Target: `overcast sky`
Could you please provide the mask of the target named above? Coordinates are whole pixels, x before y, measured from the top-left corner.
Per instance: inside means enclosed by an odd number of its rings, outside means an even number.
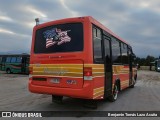
[[[39,17],[41,22],[54,20],[71,17],[84,16],[92,16],[119,36],[129,42],[133,48],[133,50],[138,57],[146,57],[147,55],[151,55],[157,57],[160,55],[160,0],[100,0],[1,0],[0,7],[0,53],[30,53],[32,29],[35,24],[34,18]]]

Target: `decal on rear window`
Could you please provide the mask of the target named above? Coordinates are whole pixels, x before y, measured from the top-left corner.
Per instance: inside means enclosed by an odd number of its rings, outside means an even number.
[[[44,37],[46,40],[46,48],[48,48],[56,44],[59,45],[64,44],[62,43],[70,42],[71,41],[71,37],[69,37],[67,33],[71,30],[62,31],[61,29],[53,28],[54,29],[47,30],[44,32],[43,33]]]
[[[41,53],[53,53],[66,52],[70,52],[83,51],[84,41],[83,23],[66,23],[64,24],[59,24],[47,26],[47,24],[42,28],[36,30],[34,49],[34,52],[38,54]]]

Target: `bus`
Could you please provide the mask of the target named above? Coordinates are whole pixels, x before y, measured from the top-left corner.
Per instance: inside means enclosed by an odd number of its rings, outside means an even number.
[[[3,71],[4,70],[4,66],[6,58],[6,55],[0,55],[0,71]]]
[[[137,75],[137,71],[133,64],[135,55],[132,50],[132,48],[129,44],[99,22],[90,16],[86,16],[84,17],[68,18],[49,22],[41,24],[37,24],[33,29],[32,41],[30,61],[29,86],[29,91],[33,93],[46,94],[52,95],[52,102],[61,102],[64,96],[75,98],[79,98],[94,104],[95,105],[97,104],[96,100],[103,99],[108,99],[112,101],[115,101],[119,92],[129,87],[134,87],[136,81]]]
[[[12,73],[24,73],[28,74],[29,72],[29,63],[30,55],[26,54],[11,54],[13,55],[9,54],[11,55],[0,55],[0,70],[3,71],[7,71],[5,72],[9,74]]]
[[[156,60],[155,61],[155,71],[160,72],[160,59]]]

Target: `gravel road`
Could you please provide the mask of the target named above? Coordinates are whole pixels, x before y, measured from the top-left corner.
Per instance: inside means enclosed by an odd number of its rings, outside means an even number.
[[[64,98],[63,104],[56,104],[51,102],[51,96],[49,95],[34,94],[29,92],[27,86],[28,88],[28,75],[12,74],[5,74],[4,72],[0,72],[0,111],[63,111],[77,111],[81,110],[82,111],[86,111],[90,109],[86,108],[83,108],[81,100],[77,99],[69,98]],[[160,111],[160,73],[152,71],[138,71],[138,79],[136,84],[134,88],[129,88],[119,93],[118,98],[119,99],[115,102],[103,101],[99,101],[98,104],[98,108],[94,111]]]

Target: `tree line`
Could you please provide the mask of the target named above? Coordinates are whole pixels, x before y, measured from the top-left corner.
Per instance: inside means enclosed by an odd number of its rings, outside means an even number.
[[[151,62],[153,62],[159,58],[156,58],[152,56],[148,55],[146,58],[142,58],[136,57],[135,59],[135,63],[139,64],[141,66],[150,66],[151,64]]]

